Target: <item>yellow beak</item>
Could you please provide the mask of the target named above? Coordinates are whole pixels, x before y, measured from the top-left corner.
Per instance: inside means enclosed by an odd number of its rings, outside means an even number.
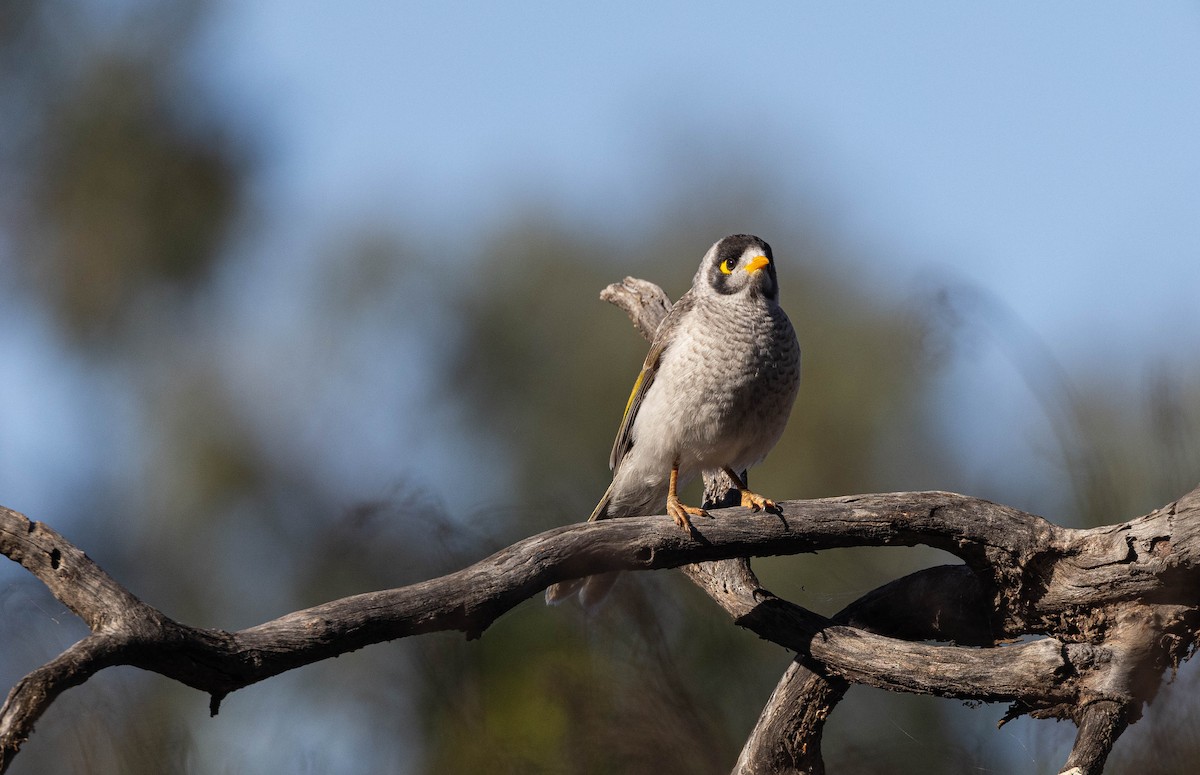
[[[770,260],[765,255],[759,255],[747,263],[744,268],[745,272],[753,274],[769,264]]]

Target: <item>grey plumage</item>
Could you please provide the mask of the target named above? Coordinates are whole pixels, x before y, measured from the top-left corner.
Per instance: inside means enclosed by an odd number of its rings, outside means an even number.
[[[589,520],[659,514],[665,506],[678,523],[690,530],[689,514],[703,513],[679,503],[671,484],[672,469],[677,469],[679,487],[703,471],[741,472],[762,460],[782,435],[800,383],[800,351],[792,325],[778,302],[778,283],[770,246],[752,235],[733,235],[716,242],[704,257],[689,290],[674,305],[659,326],[632,393],[610,455],[613,480]],[[613,573],[552,585],[546,592],[547,603],[559,602],[578,591],[585,606],[601,600],[616,579]],[[773,507],[771,501],[743,490],[743,505]]]

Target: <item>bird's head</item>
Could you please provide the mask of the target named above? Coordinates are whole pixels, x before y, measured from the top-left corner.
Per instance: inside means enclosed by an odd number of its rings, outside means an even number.
[[[693,287],[697,293],[731,296],[741,294],[764,297],[770,300],[778,300],[778,283],[771,248],[765,241],[753,235],[739,234],[725,237],[713,245],[705,255],[694,281]]]

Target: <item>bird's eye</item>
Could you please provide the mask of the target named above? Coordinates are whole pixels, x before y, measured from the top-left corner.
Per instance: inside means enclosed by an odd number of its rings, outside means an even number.
[[[731,274],[736,265],[736,260],[732,259],[724,259],[719,266],[719,268],[722,273],[727,275]]]

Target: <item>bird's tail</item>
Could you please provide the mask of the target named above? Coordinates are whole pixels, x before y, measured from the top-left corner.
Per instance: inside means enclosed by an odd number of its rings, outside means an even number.
[[[609,511],[613,490],[613,485],[611,483],[589,517],[587,521],[592,522],[611,517]]]
[[[616,582],[619,572],[610,572],[593,576],[556,583],[546,589],[545,600],[548,605],[557,605],[578,594],[582,605],[588,609],[595,607],[603,600]],[[609,511],[613,489],[611,483],[587,521],[594,522],[612,516]]]

